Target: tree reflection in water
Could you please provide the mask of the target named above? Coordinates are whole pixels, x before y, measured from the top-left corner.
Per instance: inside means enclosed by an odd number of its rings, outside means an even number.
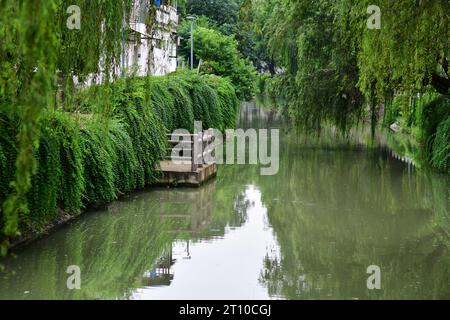
[[[416,170],[392,157],[380,140],[366,148],[367,136],[354,133],[350,141],[325,130],[320,138],[312,139],[287,129],[280,134],[280,172],[274,176],[259,176],[259,166],[221,166],[216,180],[199,189],[153,189],[132,195],[111,205],[108,209],[86,214],[80,219],[18,252],[16,258],[5,261],[6,271],[0,274],[0,299],[128,299],[163,297],[193,297],[246,298],[255,296],[259,298],[317,299],[402,299],[413,298],[446,299],[450,297],[450,190],[448,177]],[[247,103],[242,110],[240,128],[274,128],[282,126],[278,114],[258,109]],[[82,273],[81,290],[69,291],[66,287],[68,265],[79,265]],[[367,268],[371,265],[381,266],[381,290],[369,291],[366,286]],[[162,285],[166,287],[159,291],[144,289]]]

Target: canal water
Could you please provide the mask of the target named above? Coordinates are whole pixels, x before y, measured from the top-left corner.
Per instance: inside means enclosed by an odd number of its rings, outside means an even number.
[[[280,169],[276,176],[260,176],[260,167],[249,165],[225,165],[220,167],[217,179],[198,189],[151,189],[133,194],[110,205],[106,209],[88,213],[48,236],[15,253],[15,257],[2,262],[6,270],[0,273],[0,299],[450,299],[450,182],[448,177],[418,170],[389,153],[382,143],[365,147],[368,138],[364,134],[356,135],[348,142],[325,131],[319,139],[306,138],[285,127],[274,113],[264,111],[251,104],[244,104],[241,112],[240,128],[280,128]],[[79,266],[81,274],[81,289],[72,291],[67,288],[68,266]],[[378,266],[380,271],[380,289],[368,290],[368,266]]]

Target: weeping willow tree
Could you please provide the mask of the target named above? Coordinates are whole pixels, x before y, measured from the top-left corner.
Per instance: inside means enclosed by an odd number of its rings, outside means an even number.
[[[361,28],[360,49],[358,62],[360,70],[360,78],[359,87],[366,97],[372,101],[371,106],[378,109],[383,107],[385,115],[398,114],[385,124],[398,123],[418,141],[420,146],[419,157],[440,171],[450,173],[449,156],[450,141],[442,129],[450,117],[450,74],[449,70],[450,52],[450,24],[449,20],[450,4],[449,0],[438,0],[434,1],[380,1],[381,27],[378,31]],[[353,12],[360,12],[369,5],[369,1],[362,1],[353,7]]]
[[[28,2],[1,0],[0,37],[5,40],[0,43],[0,255],[4,254],[11,243],[27,239],[41,233],[54,223],[59,223],[79,214],[83,208],[102,204],[117,199],[120,195],[153,183],[158,179],[158,162],[164,158],[167,150],[166,132],[177,127],[192,127],[193,117],[219,129],[231,124],[237,111],[237,100],[234,88],[227,80],[187,73],[178,73],[165,77],[141,77],[129,76],[121,64],[130,32],[129,21],[135,11],[141,9],[153,45],[161,34],[160,27],[171,28],[162,22],[167,6],[158,10],[148,1],[138,0],[82,1],[76,6],[62,0]]]
[[[252,5],[258,16],[253,20],[260,23],[255,27],[268,47],[269,53],[284,71],[279,82],[278,91],[284,97],[287,104],[287,111],[299,126],[305,129],[313,131],[319,130],[323,122],[330,121],[345,131],[350,124],[358,121],[362,108],[361,94],[356,87],[358,81],[357,56],[350,38],[350,17],[346,15],[345,8],[333,1],[290,1],[268,0],[253,0]]]
[[[40,134],[39,120],[43,110],[58,108],[61,101],[68,102],[73,101],[73,77],[77,76],[81,80],[85,79],[91,74],[101,74],[104,80],[109,81],[115,67],[119,64],[122,41],[127,34],[123,23],[128,19],[134,0],[115,1],[117,0],[101,1],[81,0],[76,2],[80,12],[80,29],[68,27],[68,20],[73,18],[74,11],[67,10],[74,3],[64,0],[0,0],[0,76],[0,126],[6,126],[6,119],[14,119],[10,143],[15,146],[14,174],[8,187],[8,195],[1,208],[3,218],[0,222],[1,233],[5,236],[1,239],[2,254],[6,250],[10,237],[17,235],[19,217],[26,214],[28,210],[26,195],[31,186],[31,179],[37,168],[36,160],[33,155],[38,146]]]
[[[260,18],[255,18],[263,35],[263,40],[279,66],[285,70],[280,81],[279,92],[287,98],[289,114],[303,127],[317,130],[325,122],[330,122],[345,131],[366,115],[374,124],[378,119],[378,111],[397,91],[422,92],[431,87],[442,94],[448,94],[450,82],[448,69],[449,61],[449,20],[450,4],[449,0],[424,1],[418,0],[412,1],[402,0],[398,1],[382,0],[376,3],[380,10],[381,20],[381,28],[369,28],[367,23],[373,13],[368,10],[373,1],[339,0],[320,0],[316,1],[296,0],[247,0],[252,3],[253,11]]]

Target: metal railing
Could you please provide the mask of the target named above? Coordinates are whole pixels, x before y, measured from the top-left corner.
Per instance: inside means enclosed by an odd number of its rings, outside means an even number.
[[[215,163],[213,152],[214,152],[214,134],[213,129],[209,129],[204,132],[200,132],[192,134],[180,134],[176,133],[168,134],[169,140],[168,139],[170,155],[166,159],[182,164],[191,164],[191,172],[196,172],[200,168]],[[179,153],[183,153],[181,157]],[[173,155],[178,153],[178,156]]]

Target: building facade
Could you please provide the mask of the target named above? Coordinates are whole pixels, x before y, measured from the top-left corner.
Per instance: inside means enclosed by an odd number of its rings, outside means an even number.
[[[135,72],[138,76],[153,75],[164,75],[168,73],[176,71],[177,65],[177,55],[178,39],[177,30],[179,18],[177,12],[177,5],[176,1],[170,1],[170,4],[165,4],[160,1],[150,0],[137,1],[131,15],[131,20],[129,23],[129,34],[122,59],[121,69],[125,69],[125,72],[130,73]]]

